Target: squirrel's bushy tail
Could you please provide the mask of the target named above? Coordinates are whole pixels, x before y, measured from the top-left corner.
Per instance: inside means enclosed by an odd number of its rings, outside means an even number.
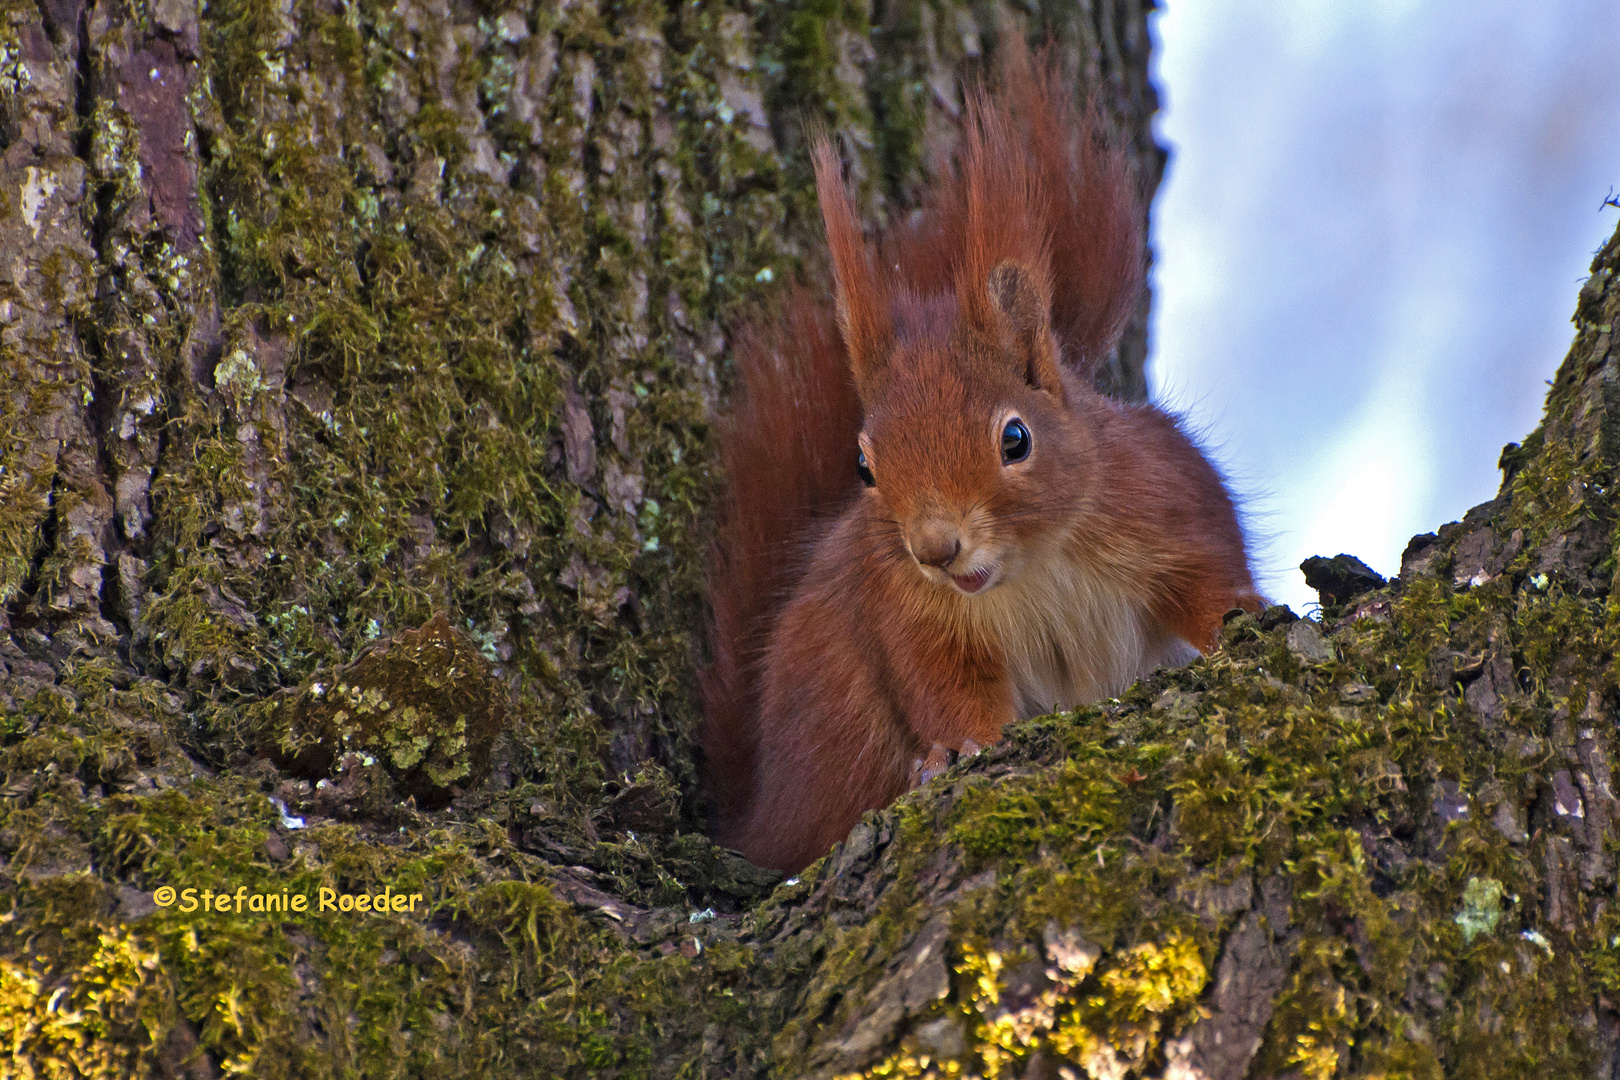
[[[722,828],[747,810],[755,744],[753,707],[757,686],[754,670],[767,638],[770,617],[785,601],[820,521],[830,521],[859,485],[854,462],[861,410],[832,305],[803,285],[790,285],[774,318],[756,320],[736,333],[731,345],[737,385],[720,444],[726,486],[718,510],[717,538],[712,552],[709,587],[712,616],[709,665],[699,676],[705,718],[699,740],[706,756],[709,793]]]

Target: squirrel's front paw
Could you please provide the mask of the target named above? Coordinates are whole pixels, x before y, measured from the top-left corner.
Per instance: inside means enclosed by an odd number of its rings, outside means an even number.
[[[916,758],[912,764],[908,788],[913,789],[927,783],[947,770],[957,757],[957,753],[936,742],[932,746],[926,758]]]

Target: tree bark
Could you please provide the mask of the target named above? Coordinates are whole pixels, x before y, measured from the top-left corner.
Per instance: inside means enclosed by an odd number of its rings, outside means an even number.
[[[877,815],[799,879],[782,883],[704,838],[693,748],[711,426],[725,396],[727,328],[792,275],[819,273],[804,123],[836,131],[871,221],[904,213],[947,144],[963,80],[1009,32],[1045,39],[1114,116],[1149,192],[1160,176],[1144,4],[569,3],[528,11],[469,5],[56,0],[7,8],[0,38],[0,614],[0,1032],[38,1075],[1120,1076],[1615,1075],[1620,972],[1613,844],[1616,691],[1613,506],[1617,238],[1598,256],[1542,429],[1506,454],[1499,498],[1413,545],[1396,582],[1338,574],[1320,625],[1278,609],[1229,624],[1222,653],[1080,712],[1037,720]],[[1145,304],[1104,383],[1125,399],[1144,396]]]

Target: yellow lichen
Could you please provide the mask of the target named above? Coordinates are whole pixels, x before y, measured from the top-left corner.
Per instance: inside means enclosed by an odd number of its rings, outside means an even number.
[[[155,1048],[155,1039],[165,1010],[167,987],[159,968],[159,954],[132,935],[119,931],[102,932],[92,958],[78,969],[51,979],[56,988],[47,990],[38,972],[0,957],[0,1080],[91,1080],[132,1076]]]

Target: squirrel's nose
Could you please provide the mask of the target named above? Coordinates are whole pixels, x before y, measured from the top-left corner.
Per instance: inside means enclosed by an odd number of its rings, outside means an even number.
[[[957,528],[945,522],[928,522],[913,531],[909,539],[913,555],[920,564],[943,569],[955,559],[962,547]]]

